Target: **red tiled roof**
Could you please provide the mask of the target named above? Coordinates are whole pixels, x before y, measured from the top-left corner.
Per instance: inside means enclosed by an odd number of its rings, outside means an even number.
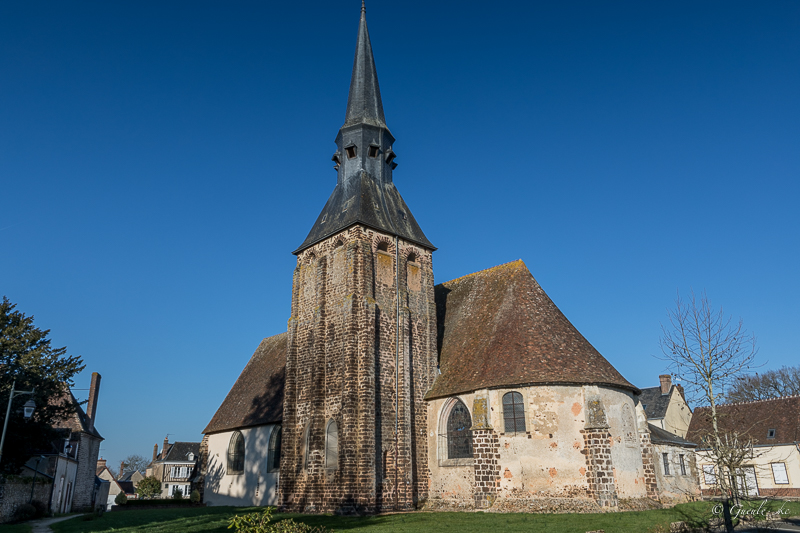
[[[566,318],[538,284],[522,261],[518,260],[456,279],[436,286],[435,293],[437,309],[440,364],[441,373],[425,398],[431,399],[482,389],[552,383],[601,384],[640,392],[630,383],[590,344]]]
[[[207,434],[231,430],[237,428],[248,427],[278,422],[282,419],[286,360],[287,334],[282,333],[263,340],[260,344],[221,405],[203,432]]]
[[[800,440],[800,395],[781,398],[740,403],[717,405],[718,425],[724,434],[734,431],[751,436],[756,444],[769,445],[790,444]],[[703,448],[702,437],[710,434],[712,429],[710,406],[695,408],[687,434],[686,439],[699,443]],[[768,432],[771,428],[775,430],[774,438],[768,438]]]

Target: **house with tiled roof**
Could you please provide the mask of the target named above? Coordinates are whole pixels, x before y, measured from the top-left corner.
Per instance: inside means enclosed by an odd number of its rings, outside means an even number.
[[[195,486],[196,479],[199,474],[200,454],[201,442],[179,442],[170,443],[165,437],[161,453],[154,453],[154,459],[147,468],[146,474],[157,478],[161,483],[161,498],[173,498],[177,490],[184,497],[189,497]]]
[[[658,427],[680,437],[685,437],[692,417],[692,411],[685,398],[683,387],[673,384],[671,375],[667,374],[659,375],[660,385],[655,387],[642,388],[639,399],[647,417],[648,423]]]
[[[286,332],[263,340],[204,431],[204,501],[216,505],[278,505],[283,511],[357,513],[418,509],[571,510],[619,509],[620,502],[658,498],[650,430],[636,417],[639,391],[588,341],[551,300],[522,261],[514,261],[437,285],[433,284],[433,247],[395,185],[395,140],[386,123],[363,5],[347,106],[332,158],[337,179],[329,198],[295,255],[291,309]]]
[[[741,442],[752,442],[752,452],[742,467],[738,475],[740,483],[750,496],[789,497],[800,497],[800,395],[773,399],[721,405],[717,405],[718,425],[723,434],[738,435]],[[714,494],[717,484],[717,471],[709,451],[712,433],[712,421],[710,407],[696,407],[686,438],[698,443],[697,460],[700,473],[701,488],[704,494]]]

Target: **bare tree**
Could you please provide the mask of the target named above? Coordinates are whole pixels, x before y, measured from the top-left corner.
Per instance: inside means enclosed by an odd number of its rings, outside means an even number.
[[[734,323],[724,315],[722,308],[715,312],[704,292],[698,299],[692,291],[688,303],[677,296],[675,309],[668,312],[669,326],[662,325],[662,335],[660,343],[664,359],[668,361],[670,370],[678,380],[682,381],[689,396],[709,408],[711,430],[700,436],[701,447],[707,451],[716,468],[717,485],[723,498],[723,513],[727,531],[733,531],[730,509],[732,501],[737,502],[742,488],[738,481],[743,463],[754,455],[753,441],[747,434],[747,430],[723,430],[717,405],[722,402],[726,390],[730,388],[753,368],[757,351],[754,336],[746,332],[741,321]]]
[[[726,396],[728,402],[745,402],[778,398],[795,395],[800,395],[800,366],[791,367],[784,366],[777,370],[769,370],[740,378],[737,382],[732,385]]]
[[[128,472],[137,471],[144,474],[149,463],[149,461],[142,456],[137,454],[132,454],[123,459],[121,467],[122,467],[122,471],[118,474],[121,476]]]

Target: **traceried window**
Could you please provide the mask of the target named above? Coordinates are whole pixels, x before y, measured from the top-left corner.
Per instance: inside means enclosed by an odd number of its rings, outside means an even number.
[[[504,432],[507,434],[525,433],[526,429],[523,396],[518,392],[510,392],[503,395],[503,401]]]
[[[269,472],[278,472],[280,467],[281,451],[281,447],[282,425],[276,425],[271,432],[268,451],[267,470]]]
[[[447,423],[447,459],[468,458],[473,458],[472,432],[470,428],[472,425],[470,413],[466,406],[460,401],[456,401],[448,416]]]
[[[334,470],[338,468],[338,426],[336,420],[330,420],[327,426],[326,431],[325,454],[325,468],[329,470]]]
[[[235,431],[231,437],[229,444],[227,455],[227,474],[241,474],[244,472],[245,446],[243,435],[239,431]]]

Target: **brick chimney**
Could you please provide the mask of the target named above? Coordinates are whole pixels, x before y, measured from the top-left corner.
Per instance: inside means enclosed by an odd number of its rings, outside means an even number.
[[[152,461],[155,462],[158,458],[158,447],[157,442],[154,446],[152,458]]]
[[[168,450],[169,443],[168,442],[168,436],[166,436],[164,440],[161,455],[161,459],[163,459],[166,457]]]
[[[93,371],[91,382],[87,407],[87,422],[90,431],[94,429],[97,407],[101,377],[99,373]]]
[[[659,375],[662,396],[669,394],[672,385],[671,380],[671,375],[667,374]]]
[[[120,463],[119,474],[118,474],[120,478],[122,478],[124,471],[124,461],[121,461]]]
[[[98,458],[97,463],[97,468],[100,469],[106,466],[107,462],[106,460],[102,458]]]

